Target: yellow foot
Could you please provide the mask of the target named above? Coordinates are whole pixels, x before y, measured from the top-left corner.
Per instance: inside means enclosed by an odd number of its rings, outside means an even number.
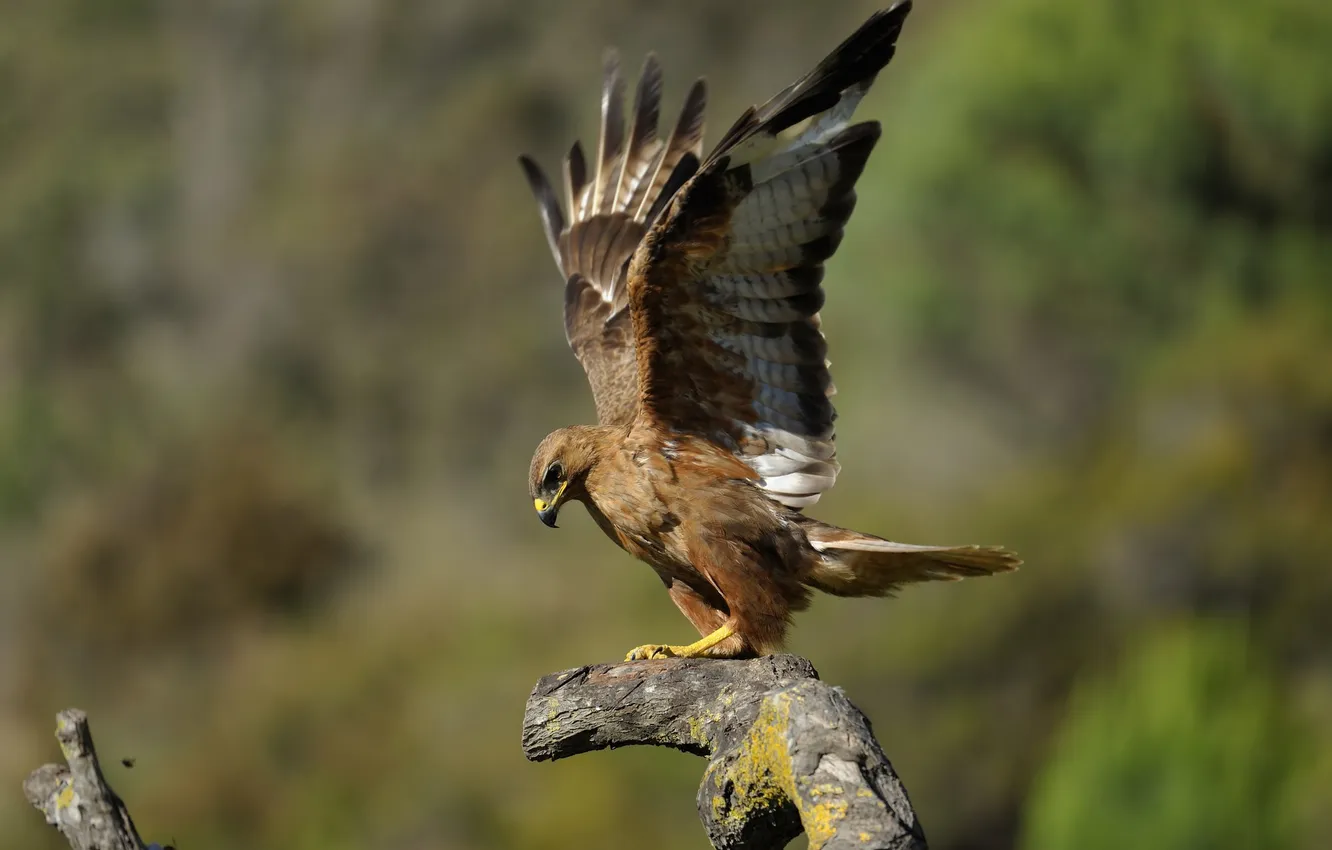
[[[687,647],[670,645],[648,644],[639,646],[633,649],[626,655],[625,660],[630,661],[679,657],[681,651]]]
[[[706,655],[708,650],[735,634],[734,626],[728,623],[709,635],[692,644],[684,646],[649,644],[636,647],[627,654],[625,660],[629,661],[671,658],[675,657],[684,658],[698,657]]]

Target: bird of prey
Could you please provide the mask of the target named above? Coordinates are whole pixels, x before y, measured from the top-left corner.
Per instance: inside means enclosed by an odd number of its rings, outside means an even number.
[[[1020,561],[997,547],[909,545],[823,523],[802,513],[833,485],[840,467],[835,457],[833,391],[819,319],[825,262],[833,255],[855,204],[854,187],[881,132],[877,122],[852,123],[853,113],[879,71],[889,62],[911,3],[907,0],[873,16],[812,70],[762,105],[745,110],[707,156],[703,155],[704,82],[695,81],[669,134],[658,134],[662,72],[653,55],[647,56],[629,119],[624,111],[625,86],[615,52],[605,54],[599,143],[591,171],[578,142],[564,161],[564,207],[543,171],[529,157],[520,158],[565,285],[566,336],[591,385],[599,424],[561,428],[541,441],[530,466],[530,494],[541,520],[552,528],[565,502],[580,501],[608,538],[652,567],[702,639],[685,646],[650,644],[631,649],[627,659],[760,656],[780,650],[792,613],[808,607],[812,588],[840,596],[886,596],[905,583],[976,576],[1012,570]]]

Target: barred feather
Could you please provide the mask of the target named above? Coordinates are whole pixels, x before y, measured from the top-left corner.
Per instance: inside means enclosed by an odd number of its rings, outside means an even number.
[[[763,104],[744,111],[706,158],[701,156],[705,89],[701,79],[691,88],[668,140],[658,136],[662,75],[655,56],[646,58],[628,119],[624,111],[625,87],[617,54],[608,50],[603,66],[602,115],[594,172],[590,176],[580,145],[572,147],[564,165],[566,215],[540,168],[524,157],[522,164],[540,209],[550,246],[567,281],[565,319],[569,342],[588,374],[602,424],[626,424],[640,417],[670,430],[700,434],[728,448],[762,476],[760,483],[774,499],[795,508],[814,503],[836,480],[833,393],[818,312],[824,304],[823,263],[835,253],[856,203],[854,187],[880,134],[876,122],[852,124],[854,112],[879,72],[891,59],[910,1],[874,15],[807,74]]]
[[[761,476],[760,485],[775,499],[795,509],[814,503],[834,483],[839,469],[835,456],[833,392],[818,314],[823,305],[823,263],[835,253],[856,203],[854,187],[880,134],[877,122],[849,123],[878,71],[890,60],[909,4],[902,4],[873,17],[806,76],[763,105],[746,111],[701,166],[698,175],[680,195],[671,220],[660,222],[654,234],[661,243],[652,255],[637,255],[630,273],[635,316],[645,406],[667,427],[704,434],[730,447]]]

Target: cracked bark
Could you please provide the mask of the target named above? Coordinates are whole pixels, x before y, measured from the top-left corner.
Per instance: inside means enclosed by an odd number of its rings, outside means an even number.
[[[789,654],[743,661],[678,659],[584,666],[541,678],[527,701],[523,729],[524,753],[532,761],[554,760],[596,750],[632,745],[666,746],[710,758],[698,794],[698,812],[713,846],[722,850],[754,850],[782,846],[804,831],[813,850],[860,848],[867,850],[926,850],[926,841],[903,786],[874,738],[867,718],[837,689],[821,681],[809,661]]]

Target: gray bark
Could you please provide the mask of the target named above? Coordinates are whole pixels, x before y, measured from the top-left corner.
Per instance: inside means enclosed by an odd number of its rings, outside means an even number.
[[[724,850],[756,850],[782,846],[805,831],[814,850],[857,848],[868,850],[926,850],[926,841],[904,788],[872,734],[869,722],[839,689],[821,682],[809,661],[789,654],[746,660],[675,659],[586,666],[546,676],[538,682],[527,703],[523,729],[524,752],[531,761],[553,760],[601,749],[641,744],[670,747],[710,758],[698,794],[699,815],[713,845]]]
[[[44,813],[46,820],[61,832],[74,850],[151,850],[159,845],[145,846],[140,838],[124,803],[106,782],[93,743],[86,714],[79,709],[68,709],[57,714],[56,735],[67,765],[46,764],[31,773],[24,783],[24,792],[29,802]]]
[[[788,654],[743,661],[680,659],[585,666],[541,678],[527,702],[523,730],[524,752],[531,761],[553,760],[595,750],[642,744],[671,747],[710,758],[698,794],[698,812],[713,846],[725,850],[756,850],[782,846],[805,831],[814,850],[926,850],[926,842],[905,790],[873,736],[868,719],[836,688],[824,684],[808,661]],[[125,804],[105,781],[84,712],[73,708],[59,713],[56,735],[67,765],[48,764],[34,771],[23,784],[26,797],[61,832],[74,850],[154,850],[140,839]]]

